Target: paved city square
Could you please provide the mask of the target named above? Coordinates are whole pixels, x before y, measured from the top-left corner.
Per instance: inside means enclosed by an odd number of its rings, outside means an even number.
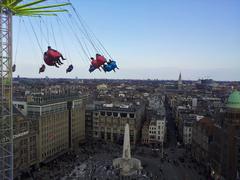
[[[118,179],[120,178],[118,172],[113,169],[112,164],[112,160],[117,157],[121,157],[122,146],[118,145],[110,144],[102,144],[98,143],[93,146],[86,144],[84,148],[80,148],[78,152],[70,154],[66,154],[50,163],[41,167],[39,171],[35,171],[33,174],[34,179],[44,180],[51,179],[60,179],[65,180],[76,179],[93,179],[97,180]],[[142,171],[138,173],[138,179],[148,179],[183,180],[191,180],[193,179],[198,180],[202,180],[207,179],[200,174],[203,174],[203,170],[196,163],[192,162],[188,155],[184,149],[172,148],[168,148],[164,150],[164,159],[162,160],[160,151],[156,152],[149,147],[140,147],[136,147],[136,148],[132,156],[137,158],[141,160],[143,168]]]

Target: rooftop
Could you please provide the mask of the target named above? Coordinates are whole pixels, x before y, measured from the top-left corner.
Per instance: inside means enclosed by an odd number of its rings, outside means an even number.
[[[133,112],[135,112],[138,108],[138,106],[130,103],[131,104],[106,104],[96,105],[96,109],[98,110],[102,110],[117,111]]]
[[[44,105],[57,103],[66,101],[70,101],[78,99],[83,99],[87,97],[88,96],[83,96],[76,94],[70,94],[66,95],[50,95],[52,96],[44,95],[35,95],[31,97],[33,98],[29,101],[28,102],[29,105]]]

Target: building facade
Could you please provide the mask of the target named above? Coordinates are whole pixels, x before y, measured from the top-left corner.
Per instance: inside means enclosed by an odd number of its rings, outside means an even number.
[[[141,139],[141,144],[145,144],[145,145],[149,144],[149,126],[150,122],[149,121],[145,121],[142,128]]]
[[[30,126],[31,126],[31,122],[27,120],[27,119],[18,109],[14,107],[13,110],[13,141],[14,161],[14,177],[18,177],[21,173],[22,172],[27,172],[29,167],[37,162],[37,132],[32,130]]]
[[[165,137],[166,133],[166,118],[163,116],[157,116],[159,117],[155,120],[153,120],[150,122],[149,129],[149,143],[155,144],[159,144],[164,142],[166,135]]]
[[[211,162],[212,173],[216,178],[221,177],[219,178],[224,178],[228,180],[236,180],[239,171],[240,161],[240,149],[239,145],[240,123],[240,92],[234,91],[229,97],[226,106],[226,110],[223,123],[219,125],[214,125],[213,141],[211,150],[212,164]]]
[[[83,97],[73,96],[61,97],[63,96],[53,97],[39,96],[33,98],[31,102],[28,102],[28,119],[34,122],[33,128],[37,129],[38,134],[37,139],[37,149],[38,163],[47,162],[65,152],[79,146],[80,143],[84,142],[85,138],[85,110],[84,99]]]
[[[95,109],[95,105],[93,104],[88,104],[87,106],[86,104],[85,117],[85,131],[86,139],[91,139],[93,136],[93,113]]]
[[[187,114],[183,113],[185,114],[181,114],[179,118],[179,122],[178,126],[179,136],[182,141],[184,145],[190,145],[192,142],[192,128],[193,124],[196,120],[196,115],[192,114]]]
[[[193,122],[191,121],[185,121],[183,127],[183,141],[184,145],[190,145],[192,142],[192,126]]]
[[[193,126],[192,132],[193,132],[191,148],[192,154],[195,159],[199,163],[203,164],[205,167],[209,166],[210,160],[210,149],[213,137],[214,120],[207,118],[202,118],[194,123]]]
[[[139,139],[141,130],[141,125],[143,120],[145,107],[143,106],[145,105],[121,105],[107,104],[103,104],[101,105],[97,105],[93,115],[93,137],[96,138],[104,139],[106,141],[117,143],[122,143],[123,139],[124,132],[124,128],[127,122],[129,124],[130,134],[130,140],[132,144],[136,144]]]

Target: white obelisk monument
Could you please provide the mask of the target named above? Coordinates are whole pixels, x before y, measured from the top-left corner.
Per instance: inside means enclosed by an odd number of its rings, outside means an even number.
[[[125,126],[124,140],[123,149],[123,154],[122,158],[125,159],[131,159],[131,151],[130,144],[130,140],[129,133],[130,135],[129,130],[129,126],[127,123]]]
[[[120,174],[123,176],[130,176],[136,174],[138,170],[142,169],[141,163],[140,160],[133,158],[131,158],[130,138],[129,135],[129,126],[127,123],[125,126],[124,140],[123,147],[123,153],[122,158],[118,158],[113,160],[113,166],[118,169],[120,170]]]

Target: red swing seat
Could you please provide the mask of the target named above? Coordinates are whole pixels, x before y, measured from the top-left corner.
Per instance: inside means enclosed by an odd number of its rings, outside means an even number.
[[[55,50],[49,49],[47,52],[47,56],[54,59],[59,58],[62,56],[60,52],[59,54],[59,52]]]

